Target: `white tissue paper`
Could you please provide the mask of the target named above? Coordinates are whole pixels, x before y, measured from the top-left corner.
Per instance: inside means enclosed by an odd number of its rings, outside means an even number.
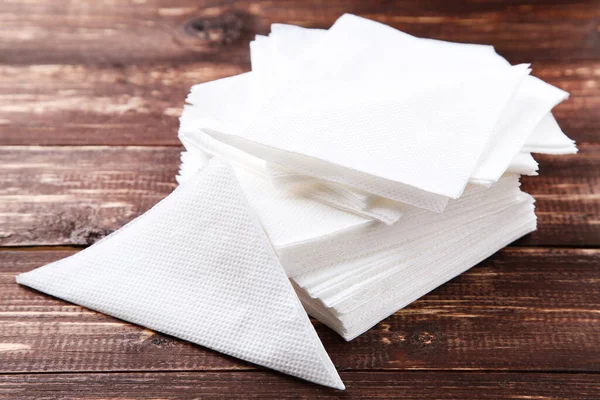
[[[208,88],[204,85],[195,86],[187,101],[197,106],[206,115],[211,115],[215,105],[220,107],[231,102],[227,97],[235,97],[236,106],[244,102],[240,99],[247,96],[246,103],[256,103],[260,100],[243,87],[252,85],[262,88],[253,92],[261,94],[267,92],[279,78],[278,69],[272,66],[284,66],[283,71],[290,70],[300,53],[308,47],[318,41],[326,31],[320,30],[311,30],[285,25],[276,24],[268,38],[263,37],[253,43],[252,52],[253,72],[234,78],[234,83],[223,80],[210,83]],[[566,97],[566,93],[533,77],[526,77],[509,108],[504,111],[500,123],[496,125],[493,146],[487,146],[496,150],[484,153],[477,169],[472,172],[469,182],[490,185],[504,172],[521,172],[522,169],[513,169],[511,161],[518,156],[519,150],[533,129],[542,118],[557,103]],[[402,214],[393,203],[388,203],[383,212],[371,212],[364,203],[348,203],[347,197],[328,192],[322,184],[312,186],[311,190],[306,190],[307,177],[296,174],[290,170],[278,166],[270,168],[278,185],[284,184],[293,185],[300,180],[301,184],[293,189],[297,192],[349,211],[388,223],[394,223]],[[490,46],[468,45],[421,39],[406,35],[401,35],[403,40],[422,44],[426,49],[434,45],[437,55],[439,49],[453,52],[454,65],[471,63],[475,60],[483,67],[488,68],[506,70],[509,64],[501,57],[496,54]],[[446,203],[444,199],[430,200],[420,204],[423,208],[434,210],[442,210]],[[231,125],[242,125],[245,118],[239,116],[248,115],[247,107],[230,116]],[[353,23],[370,24],[389,29],[374,22],[346,15],[341,21],[349,20]],[[364,191],[350,188],[337,184],[338,188],[342,186],[347,193],[353,193],[353,197],[364,197]],[[213,107],[202,102],[203,99],[213,99]],[[288,46],[281,45],[283,37],[289,41]],[[214,126],[206,126],[208,132],[218,128]],[[219,85],[223,85],[227,89],[215,90]],[[536,173],[528,169],[527,174]],[[213,88],[212,93],[205,90]],[[336,26],[342,25],[339,21]]]
[[[185,181],[212,156],[223,156],[234,162],[236,173],[299,296],[309,313],[350,341],[386,317],[537,227],[532,197],[519,190],[519,175],[537,175],[538,166],[531,153],[575,153],[575,143],[564,136],[550,110],[569,94],[530,75],[527,65],[513,67],[490,46],[452,43],[413,37],[378,23],[346,14],[327,31],[275,24],[269,36],[259,36],[251,45],[252,72],[192,87],[181,121],[180,137],[186,147],[178,180]],[[302,208],[290,206],[301,201]]]
[[[443,198],[456,198],[461,194],[504,109],[529,71],[525,65],[514,67],[487,61],[490,57],[480,57],[479,47],[440,46],[441,42],[418,40],[375,22],[345,15],[308,51],[304,54],[282,84],[264,99],[259,107],[251,107],[253,117],[240,119],[224,132],[206,129],[211,135],[261,157],[312,176],[344,184],[394,200],[436,211],[443,211]],[[432,70],[431,64],[452,50],[455,62],[449,62],[441,69]],[[381,63],[385,72],[374,70]],[[269,118],[259,118],[267,113]]]
[[[250,208],[230,167],[215,159],[200,172],[145,214],[93,246],[67,258],[18,276],[19,283],[66,300],[215,350],[235,357],[317,383],[343,390],[343,384],[312,326],[263,231]]]
[[[494,143],[488,144],[488,151],[483,156],[476,170],[471,177],[471,181],[492,183],[498,179],[501,174],[509,168],[509,162],[519,151],[528,137],[544,115],[549,115],[549,111],[558,103],[569,95],[563,91],[545,83],[534,77],[526,77],[516,93],[514,98],[503,112],[494,134]],[[267,81],[262,79],[274,73],[273,68],[269,71],[265,71],[268,65],[291,67],[296,59],[306,48],[308,44],[314,44],[319,37],[323,35],[325,31],[319,30],[309,30],[287,25],[274,25],[273,30],[268,39],[274,42],[283,37],[289,39],[289,45],[286,52],[278,51],[284,46],[272,44],[269,52],[269,43],[266,39],[260,42],[262,48],[267,46],[267,50],[262,52],[262,57],[270,57],[266,61],[262,59],[264,65],[263,69],[265,73],[254,79],[261,80],[262,86],[268,86]],[[453,55],[453,60],[460,60],[460,54],[470,54],[475,50],[478,54],[478,60],[485,60],[485,67],[504,68],[509,65],[507,61],[495,53],[491,47],[466,44],[460,44],[416,38],[404,35],[402,37],[447,47],[452,50],[462,50]],[[348,16],[351,22],[358,24],[377,24],[371,21]],[[298,48],[295,52],[288,49]],[[307,36],[308,31],[313,34]],[[465,60],[471,61],[472,57]]]
[[[533,133],[527,138],[523,151],[535,153],[556,154],[572,154],[577,153],[577,148],[574,141],[570,139],[563,133],[554,117],[550,114],[544,117],[537,126]]]

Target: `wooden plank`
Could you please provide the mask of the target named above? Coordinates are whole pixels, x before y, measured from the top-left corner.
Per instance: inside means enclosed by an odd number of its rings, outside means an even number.
[[[165,148],[61,147],[0,147],[0,157],[3,171],[1,175],[0,228],[0,245],[83,244],[90,244],[145,211],[169,193],[176,186],[175,177],[178,168],[179,148]]]
[[[600,46],[596,20],[600,15],[600,8],[595,0],[530,1],[525,4],[514,1],[495,0],[487,1],[470,0],[457,3],[440,0],[428,1],[426,5],[417,0],[398,2],[368,2],[353,0],[343,2],[301,1],[249,1],[232,3],[224,0],[134,0],[117,2],[109,0],[5,0],[0,11],[0,63],[11,64],[91,63],[98,64],[169,61],[178,63],[198,60],[236,64],[248,61],[247,42],[257,33],[266,34],[272,22],[297,24],[310,27],[328,28],[342,13],[354,13],[380,21],[415,35],[456,41],[492,44],[502,53],[517,61],[598,59]]]
[[[75,65],[0,65],[0,145],[180,145],[177,138],[178,118],[189,88],[194,84],[237,74],[250,68],[246,64],[195,62],[182,64],[150,64],[119,66]],[[600,61],[568,62],[555,62],[541,61],[533,64],[534,75],[571,93],[571,98],[555,108],[555,114],[564,131],[578,142],[598,142],[600,138],[600,115],[597,111],[600,107]],[[244,51],[248,52],[247,43]]]
[[[195,63],[176,66],[167,64],[111,67],[76,65],[0,66],[0,144],[25,145],[41,144],[46,145],[180,145],[177,137],[178,119],[188,91],[193,84],[237,74],[243,72],[242,67],[207,63]]]
[[[87,245],[115,230],[142,213],[169,193],[176,185],[174,177],[178,170],[180,148],[170,147],[0,147],[0,246],[76,245]],[[524,239],[521,244],[538,245],[599,246],[600,242],[599,204],[600,184],[597,167],[600,162],[600,144],[582,145],[579,155],[541,157],[541,176],[524,178],[523,189],[537,197],[538,231]]]
[[[126,373],[9,375],[0,376],[0,399],[31,398],[42,398],[46,399],[67,398],[74,400],[97,399],[187,399],[191,400],[212,398],[243,399],[321,399],[336,398],[369,400],[374,399],[464,399],[468,398],[487,399],[590,399],[600,397],[600,381],[595,374],[501,373],[438,372],[350,372],[340,374],[347,387],[345,393],[322,387],[268,371],[247,373],[238,372],[136,373]]]
[[[536,200],[536,214],[538,218],[538,230],[518,241],[518,245],[600,246],[600,171],[598,167],[600,163],[600,145],[593,145],[580,145],[580,153],[573,155],[562,156],[534,155],[540,165],[540,176],[530,177],[522,177],[522,190],[533,195]]]
[[[599,249],[508,248],[387,319],[357,339],[347,343],[331,330],[315,321],[316,329],[337,368],[341,370],[455,370],[600,371],[600,288],[598,281]],[[14,278],[17,274],[70,255],[73,251],[18,251],[2,250],[0,257],[0,373],[45,372],[200,370],[204,371],[255,370],[254,366],[194,345],[81,308],[16,284]]]

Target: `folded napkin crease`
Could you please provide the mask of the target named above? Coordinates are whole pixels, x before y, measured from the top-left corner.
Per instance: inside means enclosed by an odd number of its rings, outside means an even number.
[[[230,166],[215,158],[200,172],[147,212],[96,244],[72,256],[18,276],[18,283],[94,310],[180,338],[244,360],[323,385],[340,389],[344,386],[295,293],[264,232],[250,208]]]

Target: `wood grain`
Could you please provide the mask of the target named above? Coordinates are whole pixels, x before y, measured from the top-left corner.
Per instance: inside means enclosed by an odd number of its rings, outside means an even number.
[[[182,65],[99,66],[79,65],[52,65],[0,66],[0,145],[176,145],[180,145],[177,137],[178,119],[188,91],[193,84],[240,73],[245,70],[235,65],[223,65],[211,63],[194,63]]]
[[[270,372],[257,371],[250,373],[197,372],[175,373],[123,373],[8,375],[0,376],[0,400],[20,398],[89,400],[96,399],[178,399],[182,400],[215,399],[321,399],[337,398],[369,400],[374,399],[436,399],[443,400],[476,398],[481,400],[492,399],[588,400],[600,397],[600,381],[595,374],[499,373],[444,372],[348,372],[340,374],[348,389],[344,393]]]
[[[0,201],[0,246],[72,245],[89,245],[144,212],[170,192],[176,185],[174,177],[178,171],[180,147],[16,147],[0,147]],[[541,176],[524,178],[523,189],[537,198],[538,230],[519,243],[529,245],[600,246],[600,206],[598,200],[600,189],[597,165],[600,165],[600,144],[581,145],[580,154],[569,156],[540,156]]]
[[[449,370],[600,371],[600,288],[598,281],[600,250],[514,248],[506,249],[387,319],[354,341],[346,342],[331,330],[315,321],[317,331],[337,368],[341,370]],[[35,372],[130,371],[191,371],[255,370],[254,366],[188,343],[99,314],[18,285],[13,280],[17,274],[70,255],[72,251],[4,251],[0,254],[0,373]]]
[[[0,147],[0,158],[3,171],[1,175],[0,226],[0,245],[48,245],[65,244],[86,245],[94,242],[145,211],[173,190],[176,184],[175,178],[178,168],[179,148],[129,147],[125,148],[111,147]]]
[[[257,33],[266,34],[272,22],[297,24],[310,27],[328,28],[340,15],[347,12],[375,19],[415,35],[456,41],[492,44],[503,54],[516,61],[561,60],[587,60],[599,58],[600,34],[597,29],[600,10],[597,0],[508,1],[502,0],[449,2],[445,0],[429,0],[426,5],[417,0],[399,2],[351,0],[325,3],[319,0],[256,1],[234,2],[223,0],[131,0],[127,1],[95,0],[39,0],[35,1],[5,0],[0,11],[0,64],[86,64],[141,63],[165,61],[179,63],[198,60],[239,64],[248,61],[247,42]]]

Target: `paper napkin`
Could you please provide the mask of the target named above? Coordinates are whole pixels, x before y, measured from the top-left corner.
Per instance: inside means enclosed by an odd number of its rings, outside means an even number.
[[[427,42],[404,39],[405,35],[386,26],[363,19],[344,16],[334,25],[287,76],[286,84],[280,86],[253,115],[252,121],[245,126],[233,126],[231,132],[209,131],[211,135],[261,157],[295,169],[303,169],[306,174],[355,187],[379,195],[418,206],[420,201],[412,195],[403,196],[404,185],[446,197],[458,197],[464,188],[479,156],[492,134],[494,124],[527,73],[527,66],[497,68],[493,70],[481,69],[465,63],[440,71],[432,71],[429,64],[440,52],[441,46]],[[360,41],[354,43],[357,29],[365,34]],[[450,146],[465,153],[449,153],[445,150]],[[383,62],[384,72],[374,69]]]
[[[199,173],[146,213],[91,247],[67,258],[18,276],[19,283],[63,299],[215,350],[238,358],[320,384],[340,389],[344,386],[299,301],[267,238],[250,208],[231,168],[222,161],[213,160]]]
[[[555,118],[550,114],[544,117],[537,126],[533,133],[528,137],[524,146],[523,151],[536,153],[557,154],[572,154],[577,153],[577,148],[574,141],[567,137],[560,128]]]
[[[479,216],[472,216],[469,221],[446,228],[431,230],[429,235],[424,235],[411,242],[366,255],[345,263],[349,270],[337,275],[314,271],[315,277],[300,276],[295,278],[297,292],[311,314],[331,326],[349,341],[382,319],[420,297],[439,285],[462,272],[517,238],[535,229],[535,219],[531,197],[522,193],[494,211],[489,211]],[[464,243],[470,243],[465,248]]]
[[[485,181],[490,184],[497,180],[502,173],[506,171],[511,158],[515,156],[538,122],[559,102],[565,99],[568,94],[534,77],[526,77],[516,93],[514,98],[503,112],[494,134],[493,143],[487,145],[488,151],[483,156],[477,168],[472,175],[472,183]],[[288,25],[276,25],[267,39],[261,40],[261,45],[265,50],[261,53],[263,70],[270,68],[269,72],[253,78],[261,81],[261,87],[269,87],[274,80],[273,76],[279,66],[284,66],[284,71],[291,69],[295,61],[302,58],[305,51],[312,46],[317,46],[327,31],[305,29]],[[425,47],[433,45],[436,50],[434,55],[445,60],[449,59],[457,66],[476,63],[480,68],[504,69],[510,64],[495,52],[491,46],[464,44],[418,38],[403,34],[399,37],[405,42],[421,43]],[[378,26],[382,29],[390,29],[374,22],[352,16],[343,16],[337,26],[348,20],[357,25]],[[276,46],[284,38],[287,43],[286,51],[282,51],[283,45]],[[443,68],[448,68],[445,62]]]
[[[515,169],[511,169],[511,160],[518,156],[519,148],[544,113],[548,112],[554,104],[566,96],[566,93],[542,82],[533,77],[527,77],[517,93],[511,112],[504,111],[505,122],[496,126],[494,136],[493,151],[488,150],[483,156],[478,169],[474,171],[469,181],[473,183],[490,185],[505,171],[521,171],[522,165]],[[257,93],[263,93],[276,79],[272,78],[279,72],[273,66],[284,66],[284,71],[289,67],[302,51],[307,49],[321,38],[326,31],[318,30],[309,30],[293,26],[277,25],[269,37],[259,37],[254,43],[252,60],[260,77],[247,74],[236,78],[236,82],[242,86],[249,86],[248,82],[243,81],[255,82],[260,89]],[[305,177],[301,177],[303,185],[295,187],[296,191],[313,198],[357,214],[387,223],[396,222],[402,214],[394,207],[386,207],[373,210],[368,207],[349,204],[347,198],[338,196],[335,185],[328,181],[329,188],[324,187],[322,182],[307,190]],[[465,54],[463,63],[473,59],[476,53],[479,64],[505,69],[509,66],[506,60],[496,54],[490,46],[469,45],[415,38],[407,35],[401,36],[415,43],[423,43],[430,47],[433,43],[437,49],[444,49],[456,52],[453,59],[461,59],[460,55]],[[236,96],[236,106],[243,104],[239,99],[249,95],[250,91],[242,89],[236,91],[228,82],[229,87],[216,93],[207,92],[201,85],[193,89],[187,100],[206,115],[213,114],[214,104],[228,104],[227,96]],[[415,198],[413,193],[412,200],[427,209],[442,210],[447,201],[442,198],[422,200]],[[227,130],[241,123],[241,115],[247,114],[243,107],[235,113],[233,118],[222,118],[222,120],[236,120]],[[288,46],[273,45],[284,42],[283,37],[288,41]],[[203,125],[210,131],[219,127]],[[354,197],[362,190],[356,189]],[[286,183],[294,183],[289,178]],[[196,124],[196,129],[203,124]],[[290,48],[295,50],[282,51]],[[211,99],[213,104],[207,104]],[[214,86],[217,82],[208,85]]]
[[[394,278],[395,285],[377,294],[377,301],[366,303],[361,307],[347,313],[338,313],[321,305],[320,300],[313,299],[302,290],[298,290],[298,294],[309,313],[336,331],[347,340],[352,340],[388,316],[478,263],[496,251],[522,236],[534,230],[536,225],[532,207],[525,205],[521,212],[515,213],[516,209],[510,210],[501,216],[505,218],[502,231],[494,230],[489,224],[486,231],[475,231],[471,238],[473,245],[467,250],[455,246],[454,251],[440,252],[438,258],[430,258],[427,262],[406,267],[404,275],[399,275]],[[494,221],[488,220],[487,224],[500,223],[499,219]],[[439,268],[429,269],[429,265],[434,265]]]

